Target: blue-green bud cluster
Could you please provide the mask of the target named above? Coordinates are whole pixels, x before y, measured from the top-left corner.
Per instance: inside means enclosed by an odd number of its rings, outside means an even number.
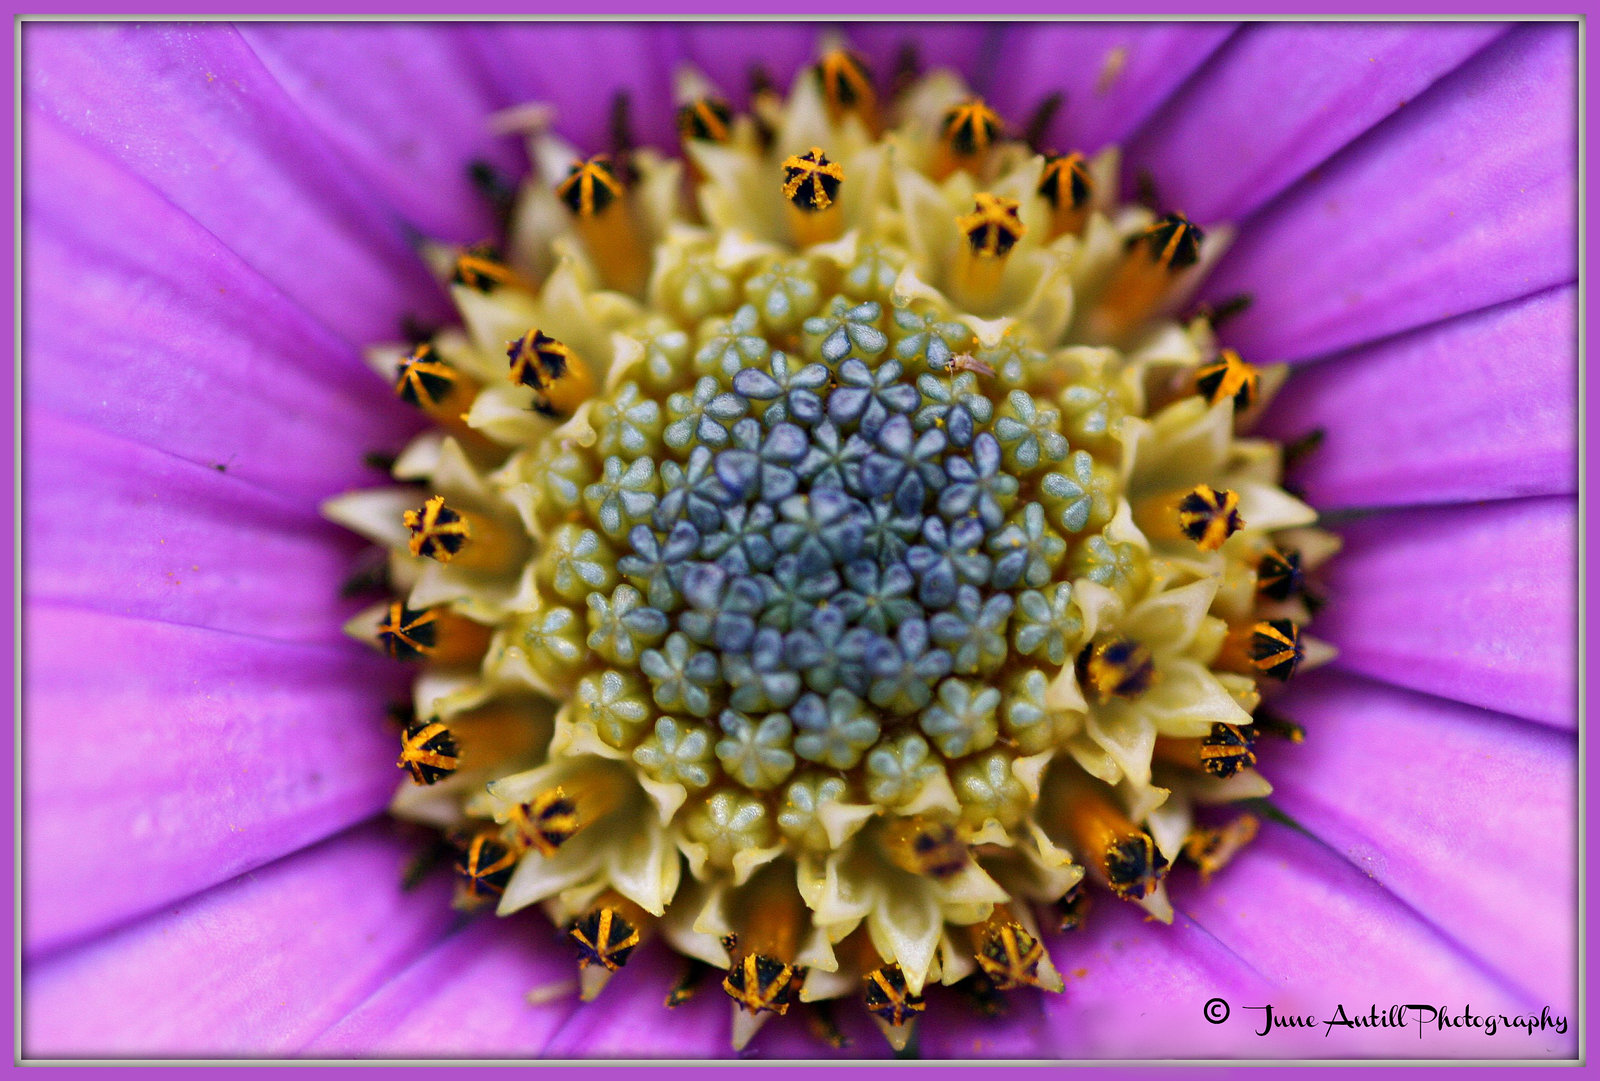
[[[549,527],[538,563],[540,587],[587,620],[590,666],[578,687],[578,714],[654,779],[698,790],[726,782],[755,791],[775,790],[807,765],[856,775],[857,799],[909,799],[931,768],[988,751],[1002,736],[1023,754],[1044,747],[1043,689],[1065,666],[1081,625],[1068,582],[1083,574],[1116,588],[1138,565],[1103,536],[1116,484],[1109,466],[1073,444],[1042,356],[1014,332],[987,350],[951,312],[891,303],[887,273],[852,274],[803,255],[756,264],[739,287],[706,288],[691,268],[667,277],[662,308],[702,315],[693,331],[666,328],[646,341],[643,355],[588,413],[597,437],[586,447],[555,436],[532,456],[538,513]],[[877,248],[868,262],[894,267],[893,252]],[[733,298],[723,311],[704,314],[713,295]]]

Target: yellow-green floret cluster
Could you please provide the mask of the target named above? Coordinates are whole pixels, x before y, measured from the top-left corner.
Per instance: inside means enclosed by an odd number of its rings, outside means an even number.
[[[684,161],[633,150],[583,160],[524,110],[535,174],[520,189],[504,249],[436,250],[461,326],[373,356],[398,393],[436,421],[393,464],[399,487],[341,497],[328,513],[387,547],[393,597],[351,623],[352,632],[420,668],[399,762],[411,774],[393,812],[441,829],[457,847],[460,904],[539,905],[571,936],[588,998],[651,936],[723,972],[737,1044],[797,1003],[852,995],[902,1047],[932,982],[1061,989],[1042,936],[1080,921],[1091,886],[1170,920],[1164,875],[1182,857],[1214,872],[1255,830],[1249,815],[1206,828],[1195,809],[1262,797],[1271,789],[1255,770],[1260,691],[1323,652],[1306,635],[1305,574],[1332,551],[1311,510],[1280,487],[1282,447],[1239,435],[1282,376],[1218,347],[1207,319],[1173,317],[1227,232],[1115,202],[1116,156],[1040,153],[946,72],[926,74],[883,101],[860,59],[834,49],[782,99],[764,88],[739,116],[690,72],[680,86]]]

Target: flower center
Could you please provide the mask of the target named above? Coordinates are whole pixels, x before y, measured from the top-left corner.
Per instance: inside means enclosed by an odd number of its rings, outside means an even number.
[[[543,906],[571,937],[587,999],[652,939],[722,972],[738,1047],[768,1018],[805,1003],[854,995],[897,1048],[905,1047],[932,983],[1061,990],[1045,935],[1081,923],[1089,885],[1170,920],[1164,877],[1176,859],[1215,873],[1254,833],[1253,817],[1208,827],[1194,808],[1263,796],[1257,732],[1294,729],[1254,723],[1263,685],[1286,679],[1317,646],[1303,637],[1305,577],[1330,550],[1310,510],[1279,488],[1277,447],[1236,436],[1282,379],[1216,347],[1209,323],[1170,317],[1218,245],[1183,216],[1112,205],[1115,155],[1039,154],[947,73],[931,73],[881,97],[861,59],[838,50],[800,79],[786,101],[759,87],[751,115],[738,115],[689,73],[678,117],[688,168],[620,141],[615,155],[581,159],[540,129],[504,256],[485,246],[440,254],[463,324],[380,358],[399,396],[437,421],[394,464],[406,488],[342,497],[329,513],[386,545],[396,594],[351,628],[398,659],[423,665],[399,757],[410,778],[394,812],[441,827],[459,846],[460,905]]]

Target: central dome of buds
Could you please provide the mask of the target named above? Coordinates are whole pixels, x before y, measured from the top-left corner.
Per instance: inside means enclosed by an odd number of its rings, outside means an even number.
[[[854,994],[897,1048],[907,1043],[929,983],[1061,989],[1043,934],[1082,919],[1088,883],[1170,920],[1163,878],[1180,857],[1212,873],[1254,832],[1250,816],[1207,827],[1199,808],[1261,796],[1256,733],[1296,731],[1257,713],[1262,688],[1312,658],[1304,575],[1332,550],[1308,508],[1279,488],[1280,448],[1238,436],[1282,377],[1217,348],[1207,319],[1169,317],[1225,235],[1111,200],[1116,157],[1038,154],[948,73],[913,79],[885,103],[856,57],[832,51],[781,101],[763,84],[743,117],[687,74],[680,117],[688,165],[630,149],[584,160],[540,128],[529,142],[537,172],[512,208],[508,248],[437,251],[464,325],[373,356],[400,395],[438,422],[393,464],[405,487],[342,497],[329,513],[388,547],[389,598],[350,627],[397,658],[423,664],[399,757],[412,779],[394,812],[439,827],[458,850],[459,903],[513,911],[538,902],[572,939],[588,998],[651,937],[720,970],[741,1047],[762,1021],[800,1003]]]
[[[1048,646],[1076,632],[1067,583],[1084,573],[1108,576],[1075,541],[1109,520],[1111,475],[1086,452],[1070,450],[1060,411],[1028,393],[1025,338],[1009,344],[1017,360],[1004,375],[976,356],[973,332],[941,311],[916,313],[839,293],[841,273],[818,260],[775,258],[753,264],[733,310],[713,314],[699,345],[672,364],[665,349],[650,389],[631,378],[594,402],[592,452],[575,456],[555,437],[534,458],[572,464],[561,476],[576,503],[547,495],[534,509],[552,532],[537,579],[586,613],[589,645],[605,666],[580,680],[577,700],[602,735],[657,781],[748,792],[732,797],[747,812],[749,840],[770,846],[781,827],[762,799],[791,781],[805,789],[841,775],[885,803],[908,797],[941,759],[980,779],[992,763],[971,757],[1028,725],[994,683],[1021,686],[1049,669]],[[1015,815],[999,805],[985,808],[1003,820]]]

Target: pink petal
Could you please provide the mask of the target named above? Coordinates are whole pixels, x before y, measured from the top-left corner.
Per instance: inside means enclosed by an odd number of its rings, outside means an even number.
[[[1049,996],[1028,989],[1002,994],[1003,1015],[996,1018],[983,1017],[962,994],[943,988],[929,989],[927,1008],[919,1019],[916,1037],[921,1058],[931,1059],[1033,1059],[1057,1057],[1061,1052],[1057,1045],[1058,1037],[1043,1000]]]
[[[469,242],[489,236],[495,227],[490,207],[468,178],[469,163],[484,158],[514,178],[527,168],[512,140],[491,135],[486,119],[494,107],[481,80],[477,59],[460,25],[401,23],[246,23],[238,31],[286,93],[378,196],[429,237]]]
[[[560,936],[540,913],[525,913],[502,920],[484,911],[464,928],[438,941],[309,1043],[303,1052],[310,1057],[501,1058],[540,1056],[551,1035],[579,1005],[575,988],[535,1005],[528,1000],[528,992],[574,980],[575,965],[555,940]]]
[[[678,978],[680,960],[654,940],[639,948],[630,962],[611,979],[595,1004],[575,1010],[544,1048],[545,1058],[614,1058],[689,1059],[730,1057],[730,1001],[720,987],[721,974],[706,970],[695,997],[670,1012],[662,1004]],[[781,1017],[765,1027],[783,1023]]]
[[[1342,1058],[1401,1057],[1548,1058],[1576,1053],[1573,988],[1553,982],[1533,1001],[1464,954],[1458,944],[1371,878],[1313,839],[1269,822],[1255,843],[1208,886],[1202,887],[1185,871],[1172,881],[1175,906],[1272,984],[1266,998],[1231,1002],[1231,1018],[1221,1027],[1234,1036],[1240,1056]],[[1506,1028],[1492,1038],[1481,1029],[1418,1027],[1414,1013],[1407,1027],[1279,1029],[1257,1038],[1265,1013],[1254,1008],[1271,1004],[1277,1014],[1311,1015],[1322,1021],[1337,1017],[1342,1005],[1346,1017],[1386,1015],[1390,1006],[1416,1003],[1444,1007],[1452,1018],[1469,1006],[1478,1017],[1488,1013],[1518,1016],[1545,1006],[1567,1018],[1567,1034]]]
[[[352,644],[308,646],[34,603],[27,610],[24,717],[24,938],[33,956],[199,891],[346,828],[382,810],[402,774],[394,767],[398,740],[382,715],[384,701],[404,693],[398,667]],[[391,887],[369,879],[362,891],[387,896]]]
[[[402,314],[442,315],[442,298],[380,200],[353,176],[234,29],[224,25],[39,24],[28,26],[24,53],[24,100],[31,114],[52,117],[91,149],[143,180],[333,330],[358,345],[391,337]],[[27,186],[36,194],[67,177],[58,170],[31,166]],[[203,269],[168,259],[165,270],[207,280]],[[137,87],[134,93],[107,93],[107,87]],[[80,205],[115,209],[113,201]],[[150,257],[171,256],[162,245]]]
[[[678,28],[683,38],[685,59],[707,75],[728,100],[742,107],[747,103],[751,68],[758,63],[781,91],[786,91],[803,68],[815,60],[819,27],[808,23],[705,23],[684,23]]]
[[[1302,746],[1262,747],[1265,771],[1276,781],[1273,803],[1457,942],[1462,950],[1489,963],[1538,1001],[1564,997],[1576,983],[1576,749],[1574,736],[1480,710],[1331,673],[1318,673],[1283,698],[1282,709],[1305,726],[1309,735]]]
[[[988,93],[992,104],[1017,130],[1027,124],[1041,99],[1050,92],[1061,91],[1066,100],[1045,134],[1044,146],[1061,151],[1076,149],[1091,153],[1128,137],[1197,69],[1201,69],[1236,27],[1229,23],[1151,23],[1028,23],[1001,27],[996,68]]]
[[[679,43],[668,26],[619,23],[477,23],[464,27],[476,46],[494,97],[501,107],[541,102],[556,106],[555,129],[587,154],[612,152],[611,121],[613,96],[619,90],[629,94],[631,124],[638,142],[662,148],[675,146],[675,110],[671,92],[671,75],[678,61]]]
[[[48,118],[32,117],[26,126],[28,159],[35,172],[27,190],[25,234],[30,267],[25,282],[27,372],[25,390],[30,408],[41,408],[200,465],[226,465],[231,475],[297,499],[307,510],[319,498],[375,479],[360,459],[370,450],[394,449],[413,420],[354,352],[186,216],[126,171],[91,153]]]
[[[872,70],[880,95],[888,95],[902,48],[909,44],[916,46],[921,69],[925,71],[941,67],[954,69],[980,91],[988,82],[997,54],[993,44],[1000,27],[996,24],[945,22],[919,22],[880,21],[847,24],[843,29],[847,44],[862,55]]]
[[[23,1054],[30,1057],[235,1057],[292,1055],[391,980],[418,954],[439,938],[452,918],[442,877],[404,895],[395,886],[407,851],[376,825],[340,837],[228,883],[81,948],[28,967],[24,977]]]
[[[1048,939],[1051,956],[1067,983],[1063,994],[1043,996],[1043,1008],[1061,1055],[1071,1058],[1234,1058],[1247,1049],[1235,1028],[1206,1021],[1205,1004],[1216,996],[1232,1003],[1267,1002],[1269,982],[1183,915],[1167,927],[1149,920],[1143,910],[1101,894],[1096,900],[1084,928]]]
[[[1375,24],[1270,23],[1247,26],[1198,73],[1128,145],[1129,161],[1150,167],[1162,202],[1202,222],[1236,220],[1262,205],[1336,151],[1410,101],[1505,30],[1503,25],[1483,23]],[[1201,163],[1225,163],[1225,167],[1204,167]]]
[[[1576,492],[1576,288],[1568,286],[1443,322],[1297,371],[1269,414],[1264,431],[1289,440],[1320,427],[1326,434],[1321,446],[1292,471],[1292,479],[1321,510],[1450,502]]]
[[[1254,304],[1225,328],[1225,340],[1260,361],[1289,360],[1324,354],[1575,280],[1575,34],[1571,25],[1545,24],[1519,28],[1438,83],[1248,221],[1205,289],[1212,298],[1252,293]]]
[[[319,517],[314,509],[215,468],[199,465],[37,411],[29,416],[24,454],[24,528],[28,536],[27,589],[29,600],[291,642],[338,643],[352,606],[338,597],[338,581],[350,573],[360,541]]]
[[[1401,686],[1566,728],[1576,725],[1576,526],[1572,501],[1549,497],[1466,508],[1388,512],[1342,526],[1347,548],[1327,566],[1327,584],[1331,600],[1313,630],[1340,647],[1339,667]]]

